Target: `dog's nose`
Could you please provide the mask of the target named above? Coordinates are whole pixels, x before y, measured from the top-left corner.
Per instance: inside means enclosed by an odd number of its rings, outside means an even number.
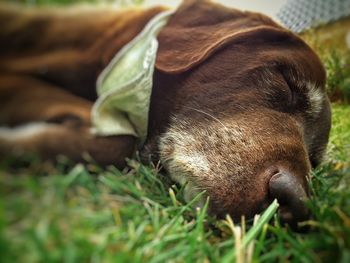
[[[302,185],[295,176],[287,172],[279,172],[272,176],[269,182],[269,194],[272,199],[277,199],[280,205],[279,215],[283,223],[288,223],[291,227],[296,228],[298,222],[307,220],[309,216],[309,212],[305,204],[305,200],[307,199],[307,195],[305,190]]]

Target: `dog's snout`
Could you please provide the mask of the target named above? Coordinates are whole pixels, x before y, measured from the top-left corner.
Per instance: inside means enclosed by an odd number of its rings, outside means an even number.
[[[307,198],[307,194],[301,183],[297,179],[294,175],[286,171],[282,171],[275,174],[270,178],[269,185],[269,192],[270,198],[274,199],[276,198],[280,204],[280,212],[279,210],[280,217],[283,223],[286,223],[293,227],[297,227],[297,223],[308,219],[309,215],[309,212],[305,204]]]

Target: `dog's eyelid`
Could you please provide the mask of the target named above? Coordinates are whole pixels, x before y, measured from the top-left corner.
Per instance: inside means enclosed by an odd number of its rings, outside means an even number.
[[[296,91],[295,85],[294,85],[288,81],[287,80],[284,76],[284,79],[286,83],[288,88],[289,96],[290,100],[289,100],[291,105],[294,105],[296,101],[297,92]]]
[[[288,88],[289,98],[289,102],[291,106],[295,105],[297,101],[298,89],[298,87],[296,77],[294,77],[294,74],[287,73],[286,70],[283,70],[279,69],[287,88]]]

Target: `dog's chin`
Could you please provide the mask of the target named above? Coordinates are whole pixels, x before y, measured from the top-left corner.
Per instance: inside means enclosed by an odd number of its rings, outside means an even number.
[[[200,188],[199,186],[190,175],[188,170],[186,172],[186,165],[183,165],[183,163],[178,163],[174,160],[169,158],[165,161],[163,161],[163,165],[167,172],[167,173],[172,180],[180,186],[183,192],[183,198],[186,203],[191,203],[191,207],[195,209],[199,208],[203,208],[205,204],[207,196],[205,190]]]
[[[187,182],[185,186],[184,185],[183,195],[184,201],[187,203],[189,203],[193,201],[192,206],[194,209],[200,208],[200,209],[204,207],[206,200],[206,198],[205,191],[201,191],[195,184],[191,182]],[[193,200],[196,199],[195,201]]]

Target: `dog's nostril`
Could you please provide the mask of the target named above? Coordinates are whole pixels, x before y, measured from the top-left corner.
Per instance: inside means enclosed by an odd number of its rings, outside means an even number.
[[[296,227],[297,223],[303,221],[307,219],[309,215],[308,210],[305,204],[305,200],[308,198],[306,192],[299,181],[296,178],[296,177],[288,173],[283,172],[279,172],[271,177],[269,184],[269,193],[271,198],[275,198],[279,201],[280,205],[280,209],[279,213],[282,221],[291,225],[292,226]]]

